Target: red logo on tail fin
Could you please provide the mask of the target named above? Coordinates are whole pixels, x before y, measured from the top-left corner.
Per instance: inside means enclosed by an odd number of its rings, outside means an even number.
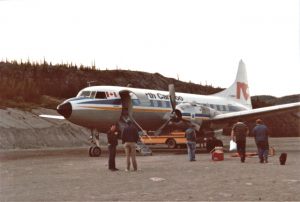
[[[236,91],[237,89],[236,95],[237,93],[237,99],[240,99],[240,95],[241,90],[244,97],[246,101],[247,99],[248,101],[249,95],[247,92],[248,88],[248,84],[239,82],[237,82],[237,86]]]

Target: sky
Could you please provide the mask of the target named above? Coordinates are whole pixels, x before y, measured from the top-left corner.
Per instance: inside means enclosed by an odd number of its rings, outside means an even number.
[[[94,60],[97,68],[104,69],[114,69],[135,70],[153,73],[157,72],[168,77],[178,78],[183,81],[226,88],[232,84],[235,78],[239,61],[242,59],[246,65],[248,76],[249,89],[251,95],[272,95],[277,97],[300,93],[300,77],[298,72],[300,68],[300,4],[298,0],[152,0],[23,0],[0,0],[0,60],[23,60],[41,61],[45,58],[47,62],[81,64],[91,66]]]

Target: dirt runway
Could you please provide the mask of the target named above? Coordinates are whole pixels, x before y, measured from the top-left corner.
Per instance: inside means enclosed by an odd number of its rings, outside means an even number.
[[[197,162],[189,162],[184,150],[177,152],[154,150],[153,156],[137,156],[138,166],[141,170],[137,172],[125,172],[125,158],[122,152],[117,155],[116,162],[120,171],[112,172],[107,169],[107,155],[104,151],[103,157],[97,158],[87,157],[87,148],[63,149],[0,151],[0,201],[177,201],[250,201],[284,201],[291,200],[300,201],[300,138],[271,138],[270,143],[276,150],[276,155],[269,158],[269,164],[259,164],[257,157],[247,158],[243,165],[238,158],[231,157],[231,153],[225,153],[225,160],[218,162],[211,160],[211,155],[201,152],[196,155]],[[287,165],[279,165],[279,155],[282,151],[288,153]],[[248,151],[256,151],[252,140],[248,140]]]

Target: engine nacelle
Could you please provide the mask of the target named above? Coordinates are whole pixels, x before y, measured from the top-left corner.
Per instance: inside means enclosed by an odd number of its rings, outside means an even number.
[[[195,117],[211,118],[221,113],[216,110],[196,103],[182,103],[178,105],[177,104],[176,109],[177,113],[180,112],[183,118],[188,118],[192,120],[197,118]]]

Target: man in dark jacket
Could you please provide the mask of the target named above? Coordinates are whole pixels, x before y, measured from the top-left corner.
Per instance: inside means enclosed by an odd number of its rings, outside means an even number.
[[[116,147],[118,144],[118,138],[119,134],[117,128],[115,124],[113,124],[110,129],[107,133],[108,146],[109,158],[108,164],[109,166],[109,170],[113,171],[117,171],[118,170],[115,165]]]
[[[245,161],[246,153],[246,137],[249,133],[249,129],[246,124],[245,124],[239,119],[237,123],[233,125],[231,135],[231,139],[236,142],[237,146],[237,151],[240,157],[242,163],[246,162]]]
[[[127,164],[126,171],[129,171],[130,169],[130,157],[131,159],[134,171],[137,171],[136,152],[136,143],[138,142],[139,138],[138,130],[130,120],[127,121],[127,125],[124,129],[122,135],[122,142],[124,145],[126,156]]]
[[[266,164],[268,161],[268,156],[269,146],[268,139],[269,133],[269,129],[264,125],[262,120],[261,119],[257,119],[256,122],[256,126],[253,128],[252,133],[255,139],[256,145],[257,145],[260,162],[261,163],[265,162]]]

